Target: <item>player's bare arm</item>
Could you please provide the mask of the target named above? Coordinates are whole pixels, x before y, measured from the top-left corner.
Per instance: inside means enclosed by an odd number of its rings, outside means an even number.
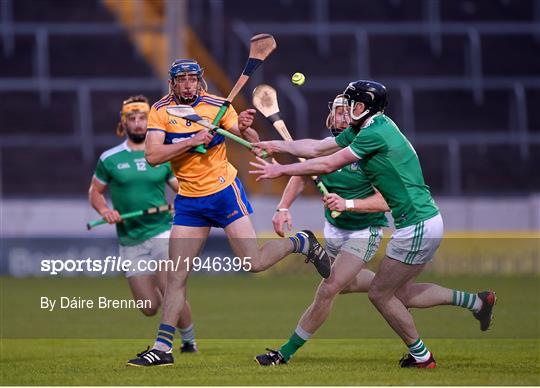
[[[347,200],[334,193],[331,193],[324,197],[324,203],[327,208],[332,211],[336,210],[341,212],[348,211],[352,212],[369,213],[386,212],[391,211],[383,197],[376,189],[374,194],[368,197],[364,198],[351,199],[350,205],[348,205]]]
[[[333,137],[328,137],[322,140],[304,139],[292,141],[281,141],[283,140],[266,141],[253,144],[256,149],[255,153],[260,150],[265,150],[270,155],[276,153],[287,153],[296,156],[306,158],[314,158],[333,154],[340,149]]]
[[[238,116],[238,122],[236,125],[229,129],[229,132],[241,137],[252,143],[255,143],[260,141],[259,135],[255,129],[251,128],[255,115],[256,111],[253,109],[248,109],[241,112]]]
[[[258,175],[256,180],[267,179],[274,179],[284,175],[294,176],[297,175],[318,175],[330,173],[342,167],[359,160],[349,149],[345,148],[331,155],[316,158],[304,161],[304,162],[285,165],[281,165],[274,160],[270,163],[257,156],[257,162],[249,162],[256,170],[250,170],[249,174]]]
[[[212,139],[212,135],[208,130],[204,129],[192,137],[175,144],[164,144],[165,133],[160,131],[151,131],[147,133],[145,152],[145,157],[148,163],[153,166],[159,164],[167,162],[176,157],[186,152],[196,146],[201,144],[208,145]]]
[[[104,194],[107,188],[107,185],[102,183],[93,176],[89,190],[89,201],[91,205],[109,224],[113,224],[121,221],[120,214],[116,210],[109,208],[106,200]]]
[[[179,189],[179,187],[178,180],[175,178],[168,180],[167,184],[171,189],[174,193],[178,193]]]
[[[300,194],[303,190],[305,186],[305,179],[308,178],[293,176],[295,177],[291,177],[284,191],[275,213],[272,219],[274,230],[280,237],[284,237],[284,224],[286,223],[289,231],[292,231],[292,216],[289,210],[290,207],[294,201]]]

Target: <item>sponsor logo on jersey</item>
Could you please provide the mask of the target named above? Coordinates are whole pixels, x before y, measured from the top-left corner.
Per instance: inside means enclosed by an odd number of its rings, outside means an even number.
[[[356,161],[358,162],[355,162],[351,164],[350,165],[350,169],[353,171],[361,170],[361,161]]]
[[[398,220],[396,221],[401,222],[405,222],[407,219],[408,218],[406,214],[404,213],[402,213],[398,218]]]
[[[120,170],[126,169],[130,168],[130,164],[126,162],[122,163],[118,163],[117,165],[117,169]]]

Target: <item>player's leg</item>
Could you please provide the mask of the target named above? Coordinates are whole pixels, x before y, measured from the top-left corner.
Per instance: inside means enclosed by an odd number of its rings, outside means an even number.
[[[361,230],[355,231],[343,230],[338,228],[326,221],[324,231],[327,251],[335,257],[342,249],[357,255],[367,263],[374,257],[379,247],[383,235],[382,228],[378,227],[371,227]],[[367,292],[375,274],[373,271],[363,268],[358,273],[340,292],[340,294]]]
[[[480,321],[480,329],[485,332],[489,327],[493,319],[493,315],[492,311],[496,301],[496,294],[492,291],[484,291],[477,293],[471,293],[464,291],[446,288],[436,284],[430,283],[416,283],[412,280],[396,291],[396,296],[409,308],[429,308],[441,305],[452,305],[468,309],[472,312],[474,317]]]
[[[182,342],[181,351],[183,353],[193,353],[198,351],[195,339],[195,330],[192,318],[191,308],[188,299],[186,299],[184,307],[182,310],[180,317],[176,326],[181,337]],[[163,296],[165,292],[167,276],[167,271],[164,270],[157,272],[156,277]]]
[[[141,312],[147,316],[152,316],[156,314],[161,304],[162,298],[157,280],[154,272],[148,269],[148,262],[151,257],[151,240],[147,240],[139,244],[131,246],[120,246],[120,256],[124,261],[128,259],[131,263],[125,274],[134,300],[150,300],[150,307],[141,308]]]
[[[308,261],[312,262],[320,274],[325,278],[329,276],[331,264],[329,256],[311,231],[303,231],[290,238],[270,240],[259,247],[254,229],[249,216],[253,211],[241,183],[238,178],[233,183],[216,195],[216,209],[211,216],[214,224],[223,228],[227,234],[231,247],[239,258],[251,257],[251,272],[259,272],[265,270],[291,253],[300,253],[305,255]]]
[[[204,245],[209,233],[210,227],[197,227],[178,225],[174,225],[172,229],[169,247],[170,262],[174,268],[167,268],[167,281],[163,304],[163,311],[161,325],[166,327],[165,333],[174,335],[176,325],[184,308],[186,300],[186,295],[187,281],[189,274],[189,268],[188,263],[194,257],[198,256]],[[166,350],[172,348],[172,340],[167,341],[168,337],[163,338],[160,334],[161,328],[154,346],[161,350]]]
[[[297,328],[301,332],[304,341],[310,338],[322,325],[326,320],[332,309],[333,302],[338,294],[355,278],[365,265],[364,261],[349,252],[341,251],[332,266],[332,273],[330,277],[321,281],[315,295],[313,302],[304,313],[300,319]]]
[[[344,239],[337,239],[339,245],[339,252],[332,266],[332,275],[320,283],[313,302],[301,318],[298,327],[309,335],[314,333],[323,324],[331,310],[332,305],[336,295],[343,291],[348,285],[360,275],[364,265],[372,259],[378,249],[382,235],[382,228],[371,227],[366,229],[352,232],[346,231]],[[329,231],[330,227],[327,222],[325,229],[325,234],[327,246],[331,252],[336,250],[331,246],[335,246],[333,236]],[[364,273],[360,280],[364,288],[369,282],[366,278],[370,278],[370,273]],[[341,229],[339,234],[344,234]]]
[[[455,290],[443,287],[436,284],[424,283],[417,283],[410,281],[395,291],[397,296],[408,308],[427,308],[439,305],[453,305],[469,309],[475,318],[480,321],[480,328],[483,332],[488,329],[493,317],[493,308],[496,301],[496,294],[491,291],[484,291],[477,294],[459,290]],[[392,239],[389,245],[389,251],[393,257],[407,261],[411,264],[430,261],[438,247],[443,233],[443,224],[441,216],[438,215],[422,223],[423,228],[418,230],[416,242],[416,247],[403,254],[407,249],[407,231],[396,231],[398,238]]]
[[[347,252],[341,252],[333,263],[330,277],[322,280],[316,292],[315,297],[312,303],[304,312],[295,330],[289,339],[277,350],[267,349],[268,353],[262,354],[255,357],[256,362],[262,366],[267,366],[287,363],[294,354],[304,345],[326,320],[332,308],[333,302],[337,294],[352,281],[364,266],[364,262],[358,257]]]
[[[293,243],[288,239],[272,239],[259,247],[256,234],[249,216],[244,216],[234,221],[225,227],[225,231],[229,240],[231,247],[237,256],[242,258],[247,257],[251,257],[251,272],[260,272],[267,269],[285,257],[293,252]]]
[[[189,273],[187,262],[199,254],[203,247],[209,232],[209,226],[194,227],[192,226],[174,225],[172,229],[169,244],[169,256],[171,260],[167,262],[169,266],[167,270],[167,280],[162,310],[162,316],[158,331],[156,340],[152,348],[137,355],[137,358],[128,361],[127,365],[132,366],[172,365],[174,361],[172,354],[173,341],[178,321],[185,306],[187,281]]]
[[[392,328],[402,339],[407,344],[414,342],[419,337],[411,315],[402,301],[397,298],[395,294],[400,287],[416,277],[421,273],[425,265],[408,265],[401,262],[385,256],[382,261],[372,282],[368,292],[368,296],[371,301],[387,321]]]
[[[162,301],[162,295],[160,291],[156,274],[143,274],[141,275],[134,275],[127,278],[130,289],[134,300],[150,300],[150,307],[141,308],[142,313],[147,316],[154,316],[158,311]]]
[[[156,273],[156,278],[160,293],[162,297],[165,293],[167,280],[167,269],[164,260],[169,260],[169,248],[170,230],[159,235],[152,239],[152,257],[160,261],[160,267]],[[176,326],[178,329],[182,342],[181,353],[192,353],[198,351],[195,339],[195,329],[192,320],[191,308],[188,300],[186,299],[184,307],[180,315],[180,317]]]
[[[386,255],[380,265],[368,291],[368,297],[392,328],[396,332],[409,348],[409,355],[401,360],[400,365],[404,367],[421,367],[432,368],[436,366],[435,361],[419,336],[412,317],[404,303],[396,297],[397,290],[413,280],[421,273],[425,266],[432,258],[441,241],[443,233],[442,218],[438,215],[430,219],[395,231],[387,247]]]
[[[332,266],[331,276],[321,282],[316,292],[314,300],[303,314],[295,330],[289,340],[276,351],[269,349],[268,353],[257,356],[256,361],[263,366],[287,363],[290,359],[323,324],[331,311],[335,297],[353,282],[358,291],[363,288],[366,292],[373,276],[373,272],[363,270],[365,263],[371,260],[378,248],[382,234],[382,229],[373,227],[360,231],[346,232],[327,225],[325,227],[325,234],[328,250],[333,253],[337,253],[337,257]],[[338,233],[344,235],[337,238]]]
[[[400,287],[418,276],[422,271],[426,264],[409,265],[385,256],[371,284],[368,294],[370,300],[382,315],[391,327],[400,337],[407,346],[410,353],[399,362],[402,367],[419,367],[434,368],[436,365],[432,355],[421,339],[414,323],[412,316],[407,308],[400,299],[397,298],[395,294]]]
[[[367,293],[374,277],[375,273],[369,269],[363,268],[356,276],[339,294],[358,293]]]

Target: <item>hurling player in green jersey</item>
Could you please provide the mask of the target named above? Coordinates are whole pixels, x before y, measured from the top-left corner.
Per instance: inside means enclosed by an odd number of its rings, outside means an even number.
[[[166,285],[167,274],[164,266],[161,271],[152,271],[148,269],[150,260],[161,261],[168,260],[168,245],[171,217],[169,213],[151,214],[125,220],[121,219],[120,214],[160,206],[166,204],[165,188],[167,184],[175,193],[178,189],[177,181],[168,162],[152,168],[145,160],[144,153],[149,107],[147,98],[139,95],[130,97],[123,102],[120,121],[117,128],[117,136],[126,138],[124,142],[102,153],[98,161],[89,191],[89,201],[93,208],[110,224],[115,224],[119,243],[119,255],[122,260],[131,260],[131,267],[125,272],[134,300],[150,300],[150,307],[140,309],[144,315],[151,316],[156,314],[161,304]],[[190,307],[187,303],[177,324],[182,336],[182,352],[197,352]],[[109,207],[104,195],[108,188],[111,197],[113,208]]]
[[[333,219],[330,210],[325,208],[325,218],[324,235],[326,243],[326,250],[333,260],[331,276],[320,283],[312,303],[303,314],[291,338],[277,350],[270,350],[265,354],[258,355],[255,359],[260,365],[265,366],[287,363],[296,352],[325,322],[332,308],[333,301],[338,293],[367,292],[374,275],[372,271],[365,269],[364,265],[372,259],[377,251],[382,237],[382,227],[389,226],[384,212],[390,210],[382,196],[373,187],[369,180],[357,164],[351,164],[331,173],[319,177],[331,194],[325,198],[326,203],[340,202],[344,205],[346,201],[356,200],[355,207]],[[289,208],[303,190],[306,177],[292,176],[287,185],[272,220],[275,232],[284,238],[284,225],[287,224],[288,230],[292,230],[292,217]],[[349,115],[344,106],[344,98],[339,94],[329,105],[330,111],[326,123],[333,137],[337,136],[349,125]]]
[[[320,141],[308,139],[291,142],[277,141],[256,143],[256,153],[263,149],[270,153],[284,152],[311,159],[301,163],[282,165],[275,162],[269,163],[260,158],[251,164],[257,169],[250,172],[260,176],[256,179],[270,179],[285,175],[309,175],[326,174],[353,163],[359,163],[374,187],[381,193],[391,210],[396,229],[387,247],[385,256],[369,288],[368,297],[408,347],[409,353],[401,359],[400,366],[405,367],[436,368],[434,357],[420,338],[411,315],[407,307],[429,307],[445,304],[460,306],[469,309],[480,322],[480,329],[486,331],[492,320],[492,312],[496,299],[495,292],[485,291],[477,294],[444,288],[434,284],[415,284],[414,280],[432,259],[442,239],[443,227],[441,215],[430,194],[429,187],[425,184],[418,157],[413,147],[396,125],[384,112],[387,102],[386,88],[378,82],[360,80],[349,84],[344,93],[351,125],[338,136]],[[341,210],[338,202],[327,203],[330,210]]]

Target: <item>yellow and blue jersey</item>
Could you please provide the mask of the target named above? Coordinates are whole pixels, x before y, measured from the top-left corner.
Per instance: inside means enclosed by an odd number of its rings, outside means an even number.
[[[207,147],[207,154],[201,154],[191,150],[170,160],[173,173],[179,181],[179,194],[188,197],[201,197],[216,193],[233,183],[237,174],[236,168],[227,160],[225,138],[217,133]],[[157,130],[165,133],[165,144],[172,144],[188,139],[204,128],[199,125],[188,120],[168,115],[166,108],[181,104],[171,92],[159,100],[151,108],[148,120],[148,131]],[[202,92],[196,100],[191,105],[199,116],[211,122],[217,114],[225,99],[208,93]],[[238,116],[233,107],[229,106],[228,110],[220,121],[219,126],[227,130],[237,124]]]

